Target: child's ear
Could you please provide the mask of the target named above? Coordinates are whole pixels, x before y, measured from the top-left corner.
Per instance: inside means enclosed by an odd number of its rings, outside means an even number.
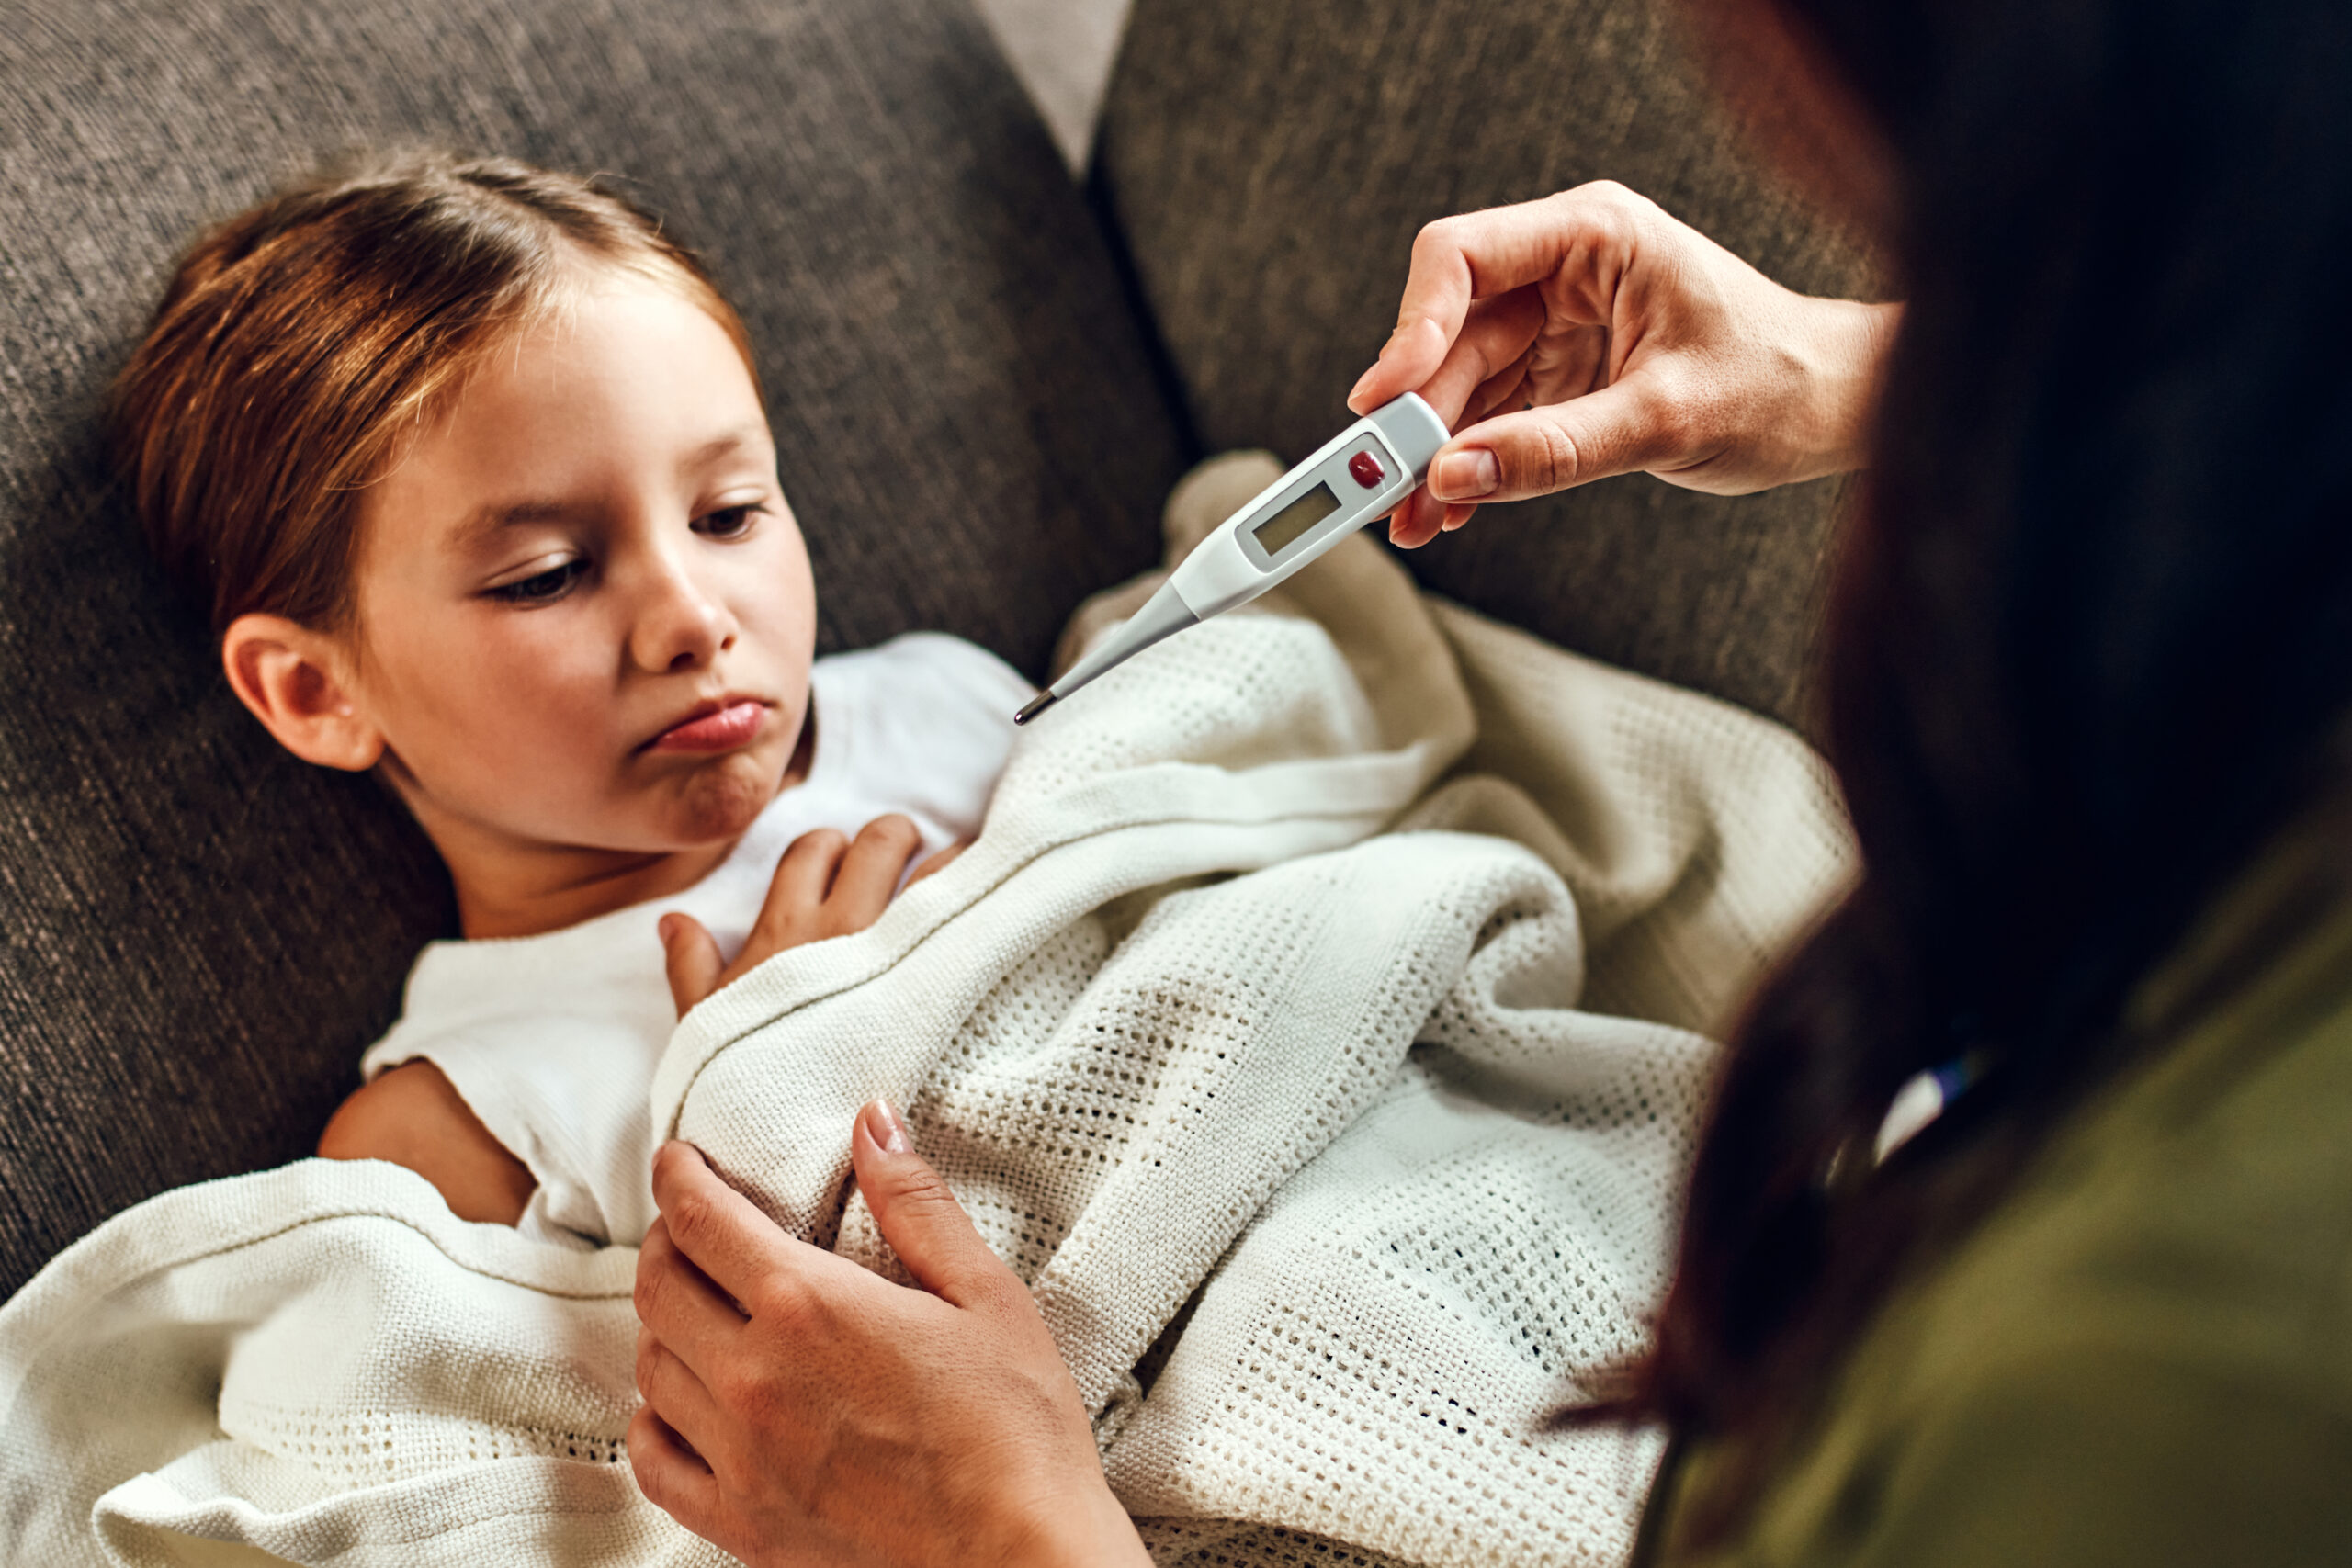
[[[309,762],[353,772],[371,768],[385,750],[385,741],[350,689],[349,661],[339,641],[281,616],[250,613],[236,619],[222,636],[221,655],[229,682],[241,701],[290,752]]]

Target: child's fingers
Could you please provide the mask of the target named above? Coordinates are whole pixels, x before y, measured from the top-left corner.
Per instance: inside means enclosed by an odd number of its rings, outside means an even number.
[[[657,931],[664,949],[666,976],[676,1012],[682,1018],[719,986],[723,966],[717,942],[695,918],[674,911],[658,921]]]
[[[787,848],[778,865],[758,924],[768,926],[771,917],[791,909],[812,911],[826,899],[851,843],[846,836],[835,829],[819,829],[801,835]]]
[[[972,840],[960,840],[923,861],[906,880],[909,886],[945,868],[956,861],[970,846]]]
[[[889,903],[910,860],[922,847],[920,832],[910,819],[902,815],[893,814],[874,819],[862,829],[842,861],[826,904],[825,931],[828,935],[844,934],[870,927]]]
[[[849,845],[847,838],[835,829],[817,829],[797,837],[780,858],[763,906],[732,967],[714,976],[705,992],[750,970],[769,957],[827,933],[819,929],[819,917]]]

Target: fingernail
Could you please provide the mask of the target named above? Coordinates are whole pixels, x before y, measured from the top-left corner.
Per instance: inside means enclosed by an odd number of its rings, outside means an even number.
[[[1468,448],[1441,457],[1432,467],[1427,486],[1433,496],[1445,501],[1471,500],[1491,494],[1499,485],[1499,463],[1491,449]]]
[[[676,919],[675,915],[664,915],[657,922],[657,935],[662,943],[666,947],[672,940]]]
[[[877,1147],[888,1153],[903,1153],[910,1151],[910,1144],[899,1116],[887,1100],[876,1099],[865,1107],[863,1115],[867,1135]]]
[[[1372,381],[1378,369],[1377,364],[1372,367],[1367,369],[1362,376],[1347,396],[1346,402],[1351,405],[1362,396],[1368,383]]]

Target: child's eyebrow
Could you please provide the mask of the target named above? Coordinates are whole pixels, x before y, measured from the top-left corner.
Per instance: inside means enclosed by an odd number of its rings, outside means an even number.
[[[458,526],[452,538],[459,547],[470,547],[486,542],[490,537],[507,527],[556,520],[576,510],[570,503],[555,499],[526,499],[521,501],[488,503],[473,511]]]
[[[765,427],[746,425],[721,434],[695,448],[684,458],[681,465],[682,471],[689,471],[707,467],[741,449],[752,445],[768,434]]]

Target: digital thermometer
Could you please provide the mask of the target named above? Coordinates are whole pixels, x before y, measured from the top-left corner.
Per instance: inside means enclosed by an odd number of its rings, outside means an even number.
[[[1385,516],[1420,483],[1433,457],[1451,436],[1446,425],[1418,395],[1408,393],[1365,415],[1277,480],[1202,540],[1145,605],[1013,716],[1022,725],[1097,677],[1167,637],[1248,602],[1274,587],[1371,520]]]

